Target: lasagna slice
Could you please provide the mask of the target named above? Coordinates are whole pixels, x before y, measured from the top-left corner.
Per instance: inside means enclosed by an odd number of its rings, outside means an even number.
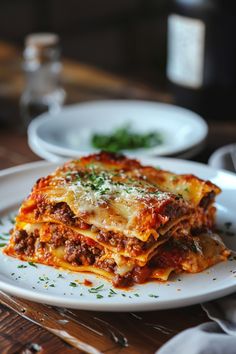
[[[135,283],[142,283],[152,278],[166,281],[172,272],[185,272],[196,273],[216,263],[227,259],[229,252],[218,236],[213,233],[215,214],[214,200],[220,189],[209,181],[204,181],[192,175],[178,175],[148,166],[142,166],[138,161],[129,159],[123,156],[103,152],[68,162],[48,176],[37,181],[29,197],[22,203],[9,244],[5,250],[6,254],[22,259],[80,272],[90,272],[99,274],[111,280],[115,286],[129,286]]]

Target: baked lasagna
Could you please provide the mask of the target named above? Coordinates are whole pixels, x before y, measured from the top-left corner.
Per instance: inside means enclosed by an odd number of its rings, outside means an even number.
[[[39,179],[34,186],[29,196],[23,203],[16,218],[15,226],[11,233],[11,237],[5,253],[23,260],[59,267],[72,271],[96,273],[110,280],[116,287],[126,287],[153,279],[166,281],[172,272],[176,273],[183,272],[196,273],[228,258],[230,252],[224,245],[219,236],[213,233],[216,209],[214,205],[215,198],[221,190],[211,182],[202,180],[192,175],[179,175],[153,167],[141,165],[137,160],[126,158],[125,156],[102,152],[65,163],[50,175]]]

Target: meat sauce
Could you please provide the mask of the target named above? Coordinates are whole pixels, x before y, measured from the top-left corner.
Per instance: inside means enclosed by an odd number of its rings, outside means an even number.
[[[117,266],[114,260],[110,258],[100,261],[100,257],[104,254],[104,250],[94,241],[81,235],[81,237],[76,239],[65,239],[62,233],[57,233],[61,229],[52,224],[51,229],[52,235],[51,240],[46,243],[56,248],[57,247],[64,246],[64,260],[74,265],[93,265],[103,269],[110,273],[114,273],[113,284],[116,287],[128,287],[136,283],[143,283],[148,280],[154,268],[150,265],[142,267],[136,266],[134,269],[123,276],[116,274],[116,270]],[[15,231],[14,238],[14,250],[19,255],[23,255],[34,256],[35,252],[36,242],[39,237],[39,233],[37,229],[33,233],[27,234],[27,232],[23,230],[20,231]],[[40,247],[44,247],[44,242],[40,242]],[[164,262],[163,260],[162,266],[164,266]]]
[[[146,243],[134,237],[127,237],[121,234],[116,233],[111,231],[107,231],[99,230],[97,228],[86,223],[77,217],[75,215],[71,210],[67,204],[63,202],[52,205],[42,201],[37,203],[37,207],[33,209],[35,214],[35,219],[40,221],[41,216],[49,216],[62,223],[85,230],[92,229],[90,230],[97,233],[97,240],[103,243],[111,246],[116,247],[118,252],[125,251],[132,256],[137,256],[141,254],[150,248],[156,241],[152,235]]]

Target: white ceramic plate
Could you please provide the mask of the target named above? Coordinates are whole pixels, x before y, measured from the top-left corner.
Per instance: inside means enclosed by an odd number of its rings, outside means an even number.
[[[236,144],[231,144],[222,147],[216,150],[210,157],[208,161],[208,164],[214,168],[222,168],[236,173],[233,161],[231,155],[236,153]]]
[[[45,147],[41,146],[40,141],[39,143],[38,139],[35,135],[33,139],[29,134],[28,139],[28,144],[32,151],[41,158],[54,163],[61,163],[69,159],[68,158],[68,157],[50,152],[45,149]],[[189,159],[198,154],[203,149],[205,144],[203,143],[202,143],[190,149],[186,150],[175,156],[177,159],[177,157],[183,159]],[[78,152],[77,156],[81,155]]]
[[[44,147],[42,147],[38,141],[37,137],[31,138],[31,136],[28,136],[28,144],[32,151],[37,155],[43,159],[44,159],[47,161],[55,163],[62,163],[67,160],[68,160],[68,157],[65,157],[61,155],[55,154],[46,150]]]
[[[197,146],[203,142],[206,137],[208,130],[207,125],[203,119],[195,113],[180,107],[161,103],[130,100],[111,100],[107,101],[98,101],[68,106],[62,109],[56,116],[52,116],[48,113],[42,115],[31,122],[28,131],[28,135],[31,142],[36,143],[44,150],[50,153],[71,157],[88,152],[92,152],[96,150],[90,144],[91,136],[95,133],[110,133],[116,128],[122,126],[130,122],[132,129],[138,132],[149,132],[157,131],[161,133],[164,141],[161,145],[148,149],[140,149],[133,151],[125,151],[140,155],[173,155]]]
[[[232,257],[226,262],[221,263],[199,274],[185,274],[174,277],[166,283],[152,282],[135,286],[131,290],[125,291],[114,289],[115,294],[111,291],[112,287],[107,281],[94,275],[71,273],[43,265],[32,266],[27,263],[6,256],[0,252],[0,286],[1,290],[20,297],[35,301],[59,306],[90,310],[107,311],[139,311],[163,309],[185,306],[210,300],[234,292],[236,288],[236,260]],[[218,227],[225,229],[224,222],[233,222],[229,234],[224,234],[224,240],[229,248],[236,250],[236,236],[232,236],[231,232],[236,232],[235,212],[236,208],[236,176],[230,173],[216,170],[201,164],[174,159],[158,158],[154,159],[141,159],[145,163],[150,164],[180,173],[193,173],[202,178],[209,179],[219,185],[224,190],[217,200],[218,214],[217,219]],[[43,162],[32,163],[0,172],[0,215],[2,223],[0,227],[0,234],[2,238],[8,238],[3,234],[8,231],[12,226],[10,221],[22,199],[27,195],[36,179],[49,173],[55,168],[55,164]],[[85,278],[91,280],[94,287],[103,286],[97,293],[91,293],[91,288],[82,284]],[[71,286],[71,282],[76,284],[75,288]],[[6,242],[1,239],[1,243]]]

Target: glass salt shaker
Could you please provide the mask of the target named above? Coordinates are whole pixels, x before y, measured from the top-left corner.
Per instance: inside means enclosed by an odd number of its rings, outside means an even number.
[[[56,34],[50,33],[37,33],[28,35],[25,40],[24,61],[23,68],[25,73],[26,83],[25,88],[20,99],[20,111],[24,127],[26,128],[32,119],[42,113],[48,111],[53,114],[58,112],[65,101],[66,95],[60,84],[60,75],[62,67],[60,60],[59,38]]]

